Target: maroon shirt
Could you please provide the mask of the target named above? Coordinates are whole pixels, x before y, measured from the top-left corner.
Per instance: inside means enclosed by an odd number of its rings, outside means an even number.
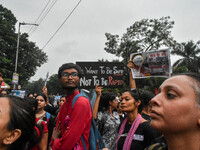
[[[52,144],[52,150],[72,150],[78,142],[82,149],[84,149],[83,145],[81,141],[81,135],[83,136],[87,149],[89,149],[89,140],[88,142],[89,136],[91,123],[92,113],[90,103],[88,99],[84,97],[79,97],[72,108],[72,101],[74,97],[79,93],[78,89],[74,94],[67,97],[65,102],[62,106],[60,110],[60,112],[58,116],[56,125],[56,127],[60,121],[61,123],[61,138],[59,139],[55,139]],[[70,121],[69,126],[67,130],[65,129],[67,128],[64,122],[66,116],[70,116]]]

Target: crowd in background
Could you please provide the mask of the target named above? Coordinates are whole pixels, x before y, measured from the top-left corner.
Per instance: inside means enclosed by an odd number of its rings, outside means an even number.
[[[102,87],[98,85],[95,87],[96,97],[92,110],[87,97],[82,96],[77,98],[77,102],[73,103],[74,97],[80,94],[78,87],[80,77],[79,66],[69,63],[63,65],[59,69],[58,76],[61,82],[62,86],[66,91],[66,95],[52,94],[48,95],[48,90],[45,85],[40,93],[30,93],[24,98],[9,95],[6,90],[1,89],[0,98],[0,150],[62,150],[67,149],[82,150],[89,149],[89,136],[92,116],[95,121],[103,140],[105,146],[101,149],[108,150],[153,150],[157,149],[166,150],[199,150],[200,146],[199,142],[200,138],[200,75],[191,73],[174,76],[168,79],[160,86],[158,94],[155,95],[149,91],[137,89],[135,81],[131,76],[130,70],[130,89],[126,90],[122,93],[104,92]],[[3,80],[3,75],[0,69],[0,84]],[[130,61],[127,66],[129,70],[133,65]]]

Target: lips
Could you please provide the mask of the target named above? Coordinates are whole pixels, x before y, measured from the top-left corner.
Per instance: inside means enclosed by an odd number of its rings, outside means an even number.
[[[74,82],[72,81],[69,81],[65,83],[69,84],[74,84]]]
[[[160,114],[154,110],[151,110],[150,112],[150,116],[152,119],[156,119],[156,118],[160,117]]]

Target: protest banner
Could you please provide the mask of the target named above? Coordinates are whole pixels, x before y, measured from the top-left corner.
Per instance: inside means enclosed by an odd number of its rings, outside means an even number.
[[[19,74],[15,73],[13,73],[12,84],[18,84],[19,78]]]
[[[92,89],[97,85],[99,84],[100,86],[108,88],[118,88],[122,87],[123,83],[123,76],[124,68],[124,64],[120,62],[76,62],[76,64],[80,66],[82,69],[82,76],[80,79],[80,88],[91,89]]]
[[[170,76],[171,68],[170,52],[169,49],[165,49],[161,50],[152,50],[147,52],[137,53],[133,53],[130,55],[130,59],[134,64],[134,68],[131,68],[133,78],[138,78],[157,77],[168,77]]]
[[[25,97],[26,91],[24,90],[12,90],[11,93],[11,95],[17,96],[23,98]]]

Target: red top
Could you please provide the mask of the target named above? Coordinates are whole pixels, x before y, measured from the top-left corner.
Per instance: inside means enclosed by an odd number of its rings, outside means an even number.
[[[42,136],[41,134],[49,132],[48,131],[48,129],[46,123],[43,121],[41,121],[42,126],[43,124],[43,129],[42,133],[39,133],[39,130],[35,128],[35,130],[37,131],[37,135],[39,139],[41,135]],[[39,150],[39,145],[38,144],[36,145],[32,148],[30,149],[33,150]],[[35,117],[36,123],[35,121],[36,125],[40,119],[36,118]]]
[[[66,100],[62,106],[60,110],[59,117],[58,115],[56,126],[57,128],[58,123],[61,122],[61,138],[59,139],[55,139],[52,143],[52,150],[72,150],[78,142],[82,149],[84,149],[83,145],[81,141],[81,135],[83,136],[87,149],[89,149],[89,140],[88,142],[89,136],[91,123],[92,115],[90,103],[88,99],[84,97],[79,97],[76,102],[72,109],[72,101],[74,97],[79,93],[78,89],[76,92],[68,97],[66,97]],[[66,116],[70,116],[70,121],[68,129],[66,131],[66,126],[64,122]]]

